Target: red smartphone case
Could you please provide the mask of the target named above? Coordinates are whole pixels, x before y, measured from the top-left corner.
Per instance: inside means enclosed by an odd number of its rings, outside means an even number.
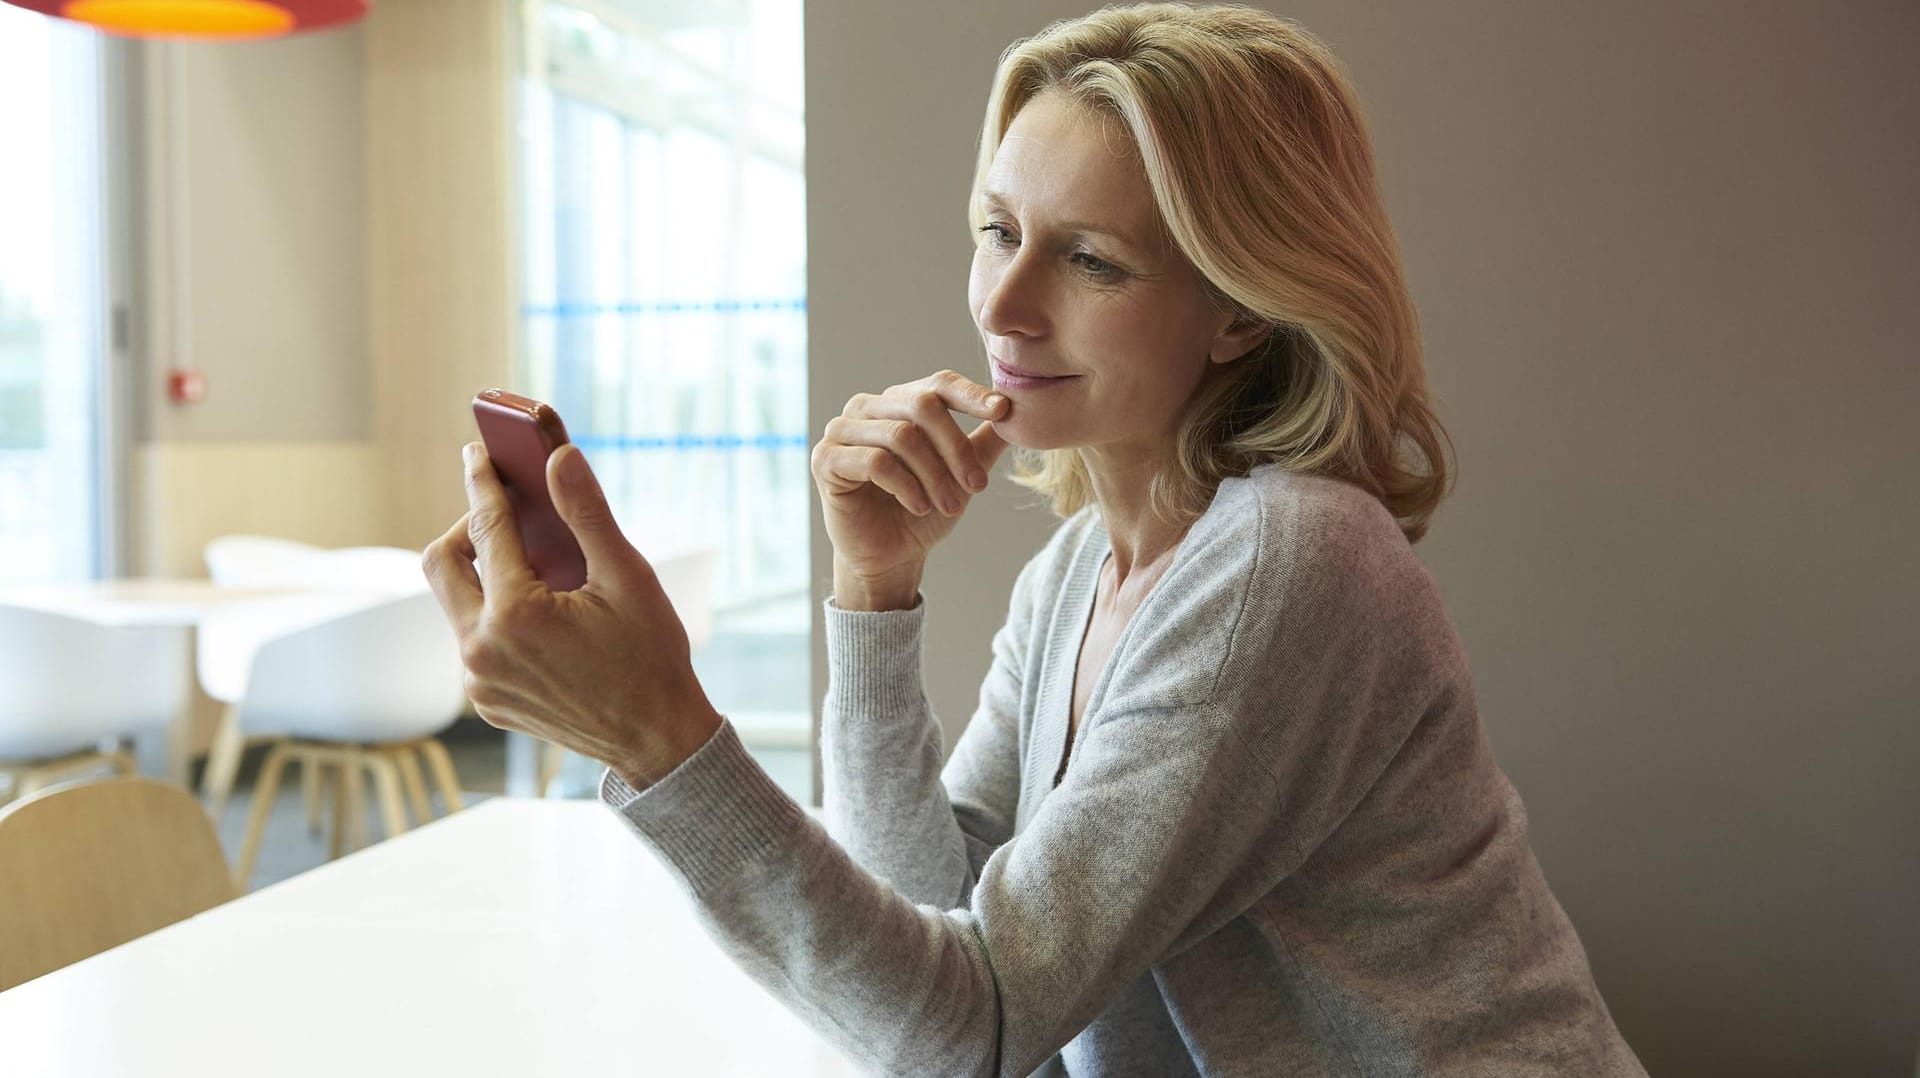
[[[474,416],[493,466],[505,486],[529,564],[553,591],[571,591],[585,584],[586,560],[572,533],[551,501],[546,479],[546,463],[551,453],[569,440],[564,425],[555,410],[548,404],[498,389],[485,389],[473,399]]]

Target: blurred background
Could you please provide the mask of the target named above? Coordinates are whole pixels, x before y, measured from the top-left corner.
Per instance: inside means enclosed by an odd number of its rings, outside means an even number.
[[[478,389],[499,385],[555,404],[600,473],[627,530],[656,556],[706,551],[698,597],[716,629],[699,654],[721,706],[740,713],[771,767],[803,799],[810,798],[807,573],[805,206],[801,10],[797,0],[714,3],[392,3],[359,23],[267,41],[131,39],[0,5],[0,85],[11,103],[0,129],[8,160],[0,197],[0,585],[207,576],[206,544],[225,535],[267,535],[329,548],[384,544],[418,551],[463,512],[457,447],[477,435],[467,406]],[[220,701],[202,697],[187,742],[194,755],[216,736]],[[590,795],[596,769],[568,759],[564,793]],[[454,731],[497,741],[470,722]]]
[[[807,472],[807,444],[849,397],[945,367],[985,375],[965,301],[965,200],[990,74],[1003,47],[1086,5],[1000,0],[960,6],[841,0],[381,0],[351,25],[264,41],[130,40],[0,4],[0,600],[146,629],[191,676],[128,742],[143,769],[248,799],[268,742],[223,726],[246,702],[251,658],[293,626],[312,629],[388,583],[339,568],[342,549],[420,550],[464,511],[458,459],[476,390],[497,385],[554,403],[604,479],[627,531],[674,576],[704,684],[783,786],[810,802],[824,661],[817,626],[831,571]],[[1494,750],[1527,802],[1536,852],[1583,939],[1619,1026],[1656,1076],[1912,1075],[1920,1030],[1920,558],[1920,348],[1912,309],[1920,290],[1920,10],[1908,3],[1368,4],[1308,0],[1269,7],[1326,39],[1359,85],[1426,339],[1428,371],[1459,453],[1460,485],[1420,547],[1467,645]],[[1001,481],[971,511],[929,572],[928,689],[951,744],[969,715],[1014,575],[1054,525],[1048,513]],[[437,722],[464,795],[592,796],[597,766],[502,737],[455,702]],[[305,871],[332,855],[290,783],[266,816],[253,885]],[[299,572],[217,580],[209,545],[239,535],[299,542]],[[19,690],[35,672],[9,644],[0,676]],[[245,843],[245,811],[218,817],[230,855]],[[243,642],[222,659],[222,618]]]

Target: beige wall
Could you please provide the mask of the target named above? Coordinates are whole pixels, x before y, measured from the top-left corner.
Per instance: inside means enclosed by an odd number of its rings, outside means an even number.
[[[1361,5],[1312,0],[1276,8],[1328,39],[1352,70],[1373,116],[1385,192],[1402,240],[1443,413],[1458,444],[1462,481],[1420,552],[1440,581],[1473,660],[1484,719],[1499,757],[1527,800],[1540,861],[1583,937],[1618,1021],[1654,1075],[1781,1076],[1911,1073],[1920,1006],[1920,682],[1914,661],[1920,600],[1916,334],[1908,309],[1920,289],[1920,159],[1916,9],[1890,0],[1828,8],[1777,3]],[[1048,20],[1090,8],[1051,0],[904,6],[879,0],[813,0],[807,7],[812,430],[851,395],[946,366],[977,372],[982,362],[963,303],[968,246],[961,211],[988,80],[999,49]],[[929,570],[928,688],[952,740],[970,713],[1011,579],[1051,525],[1002,490],[981,500]],[[815,520],[815,585],[825,594],[831,554]]]
[[[135,447],[131,464],[133,564],[145,575],[177,578],[205,576],[204,546],[211,538],[231,534],[258,534],[287,537],[327,547],[369,545],[380,539],[374,516],[384,472],[374,443],[367,441],[302,442],[263,440],[203,442],[151,442]]]
[[[143,287],[155,307],[148,359],[153,374],[141,384],[142,440],[185,442],[366,439],[372,436],[366,293],[367,205],[364,165],[363,30],[357,28],[280,40],[236,43],[148,42],[142,48],[137,100],[144,123],[148,177],[143,215],[150,243]],[[172,405],[164,400],[160,371],[177,364],[205,371],[210,393],[199,405]]]

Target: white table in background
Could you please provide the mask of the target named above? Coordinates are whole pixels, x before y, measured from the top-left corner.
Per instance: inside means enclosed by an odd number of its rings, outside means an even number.
[[[206,579],[120,578],[52,584],[0,585],[0,602],[50,609],[117,625],[193,626],[206,612],[224,604],[293,594],[295,589],[221,587]]]
[[[155,1078],[418,1076],[537,1078],[546,1075],[842,1076],[862,1073],[737,969],[706,936],[668,870],[609,810],[596,802],[495,799],[0,994],[0,1072],[40,1078],[140,1075]]]
[[[0,603],[44,609],[108,624],[154,632],[164,638],[166,646],[176,650],[189,675],[187,691],[169,705],[173,715],[162,736],[136,738],[136,752],[141,772],[184,784],[187,777],[197,676],[193,669],[194,630],[206,613],[223,605],[294,594],[291,590],[218,587],[206,579],[127,578],[67,583],[0,586]]]

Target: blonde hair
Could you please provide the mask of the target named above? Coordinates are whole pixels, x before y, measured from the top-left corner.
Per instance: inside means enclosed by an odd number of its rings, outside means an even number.
[[[1155,479],[1150,502],[1164,518],[1188,524],[1204,511],[1220,481],[1266,463],[1347,480],[1377,496],[1412,543],[1420,540],[1450,485],[1447,437],[1430,405],[1416,315],[1404,281],[1395,236],[1378,193],[1368,128],[1344,68],[1323,43],[1290,20],[1236,5],[1144,4],[1111,7],[1051,25],[1002,54],[987,107],[968,216],[976,229],[986,223],[980,194],[1001,140],[1019,110],[1042,91],[1057,91],[1128,128],[1168,235],[1199,272],[1220,308],[1273,327],[1264,342],[1204,380],[1180,422],[1176,467]],[[1088,473],[1078,450],[1017,451],[1014,480],[1049,497],[1055,514],[1070,515],[1093,499]]]

